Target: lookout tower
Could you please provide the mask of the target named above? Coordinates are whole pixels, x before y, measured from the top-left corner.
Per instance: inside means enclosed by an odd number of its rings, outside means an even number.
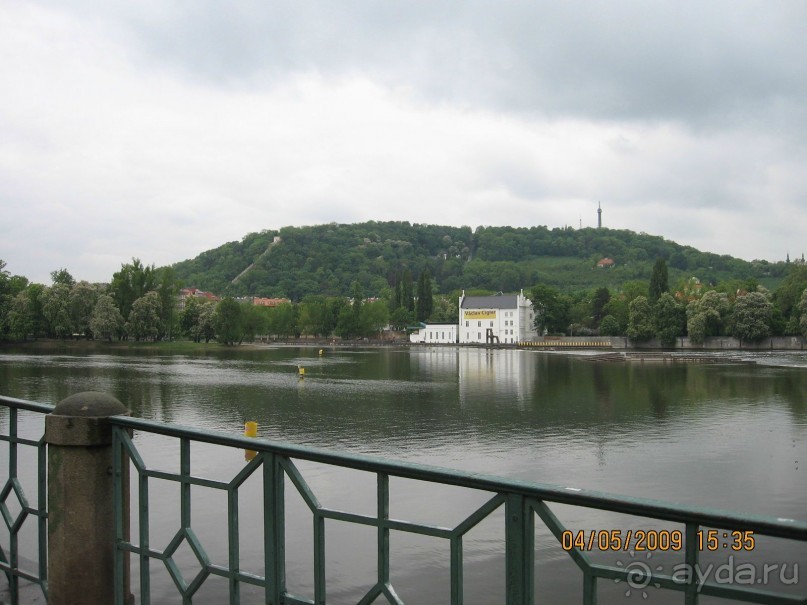
[[[598,208],[597,212],[598,216],[598,224],[597,222],[598,229],[603,227],[602,226],[602,211],[600,202],[598,202]]]

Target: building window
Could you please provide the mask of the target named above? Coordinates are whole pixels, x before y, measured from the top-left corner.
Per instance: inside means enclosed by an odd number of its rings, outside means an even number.
[[[478,321],[478,327],[481,327],[481,321]]]
[[[469,321],[466,320],[466,327],[469,327]]]

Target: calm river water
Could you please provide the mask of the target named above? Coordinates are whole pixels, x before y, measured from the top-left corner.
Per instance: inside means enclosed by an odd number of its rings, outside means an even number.
[[[145,355],[141,353],[39,355],[0,353],[0,393],[52,404],[77,391],[108,391],[133,410],[135,416],[241,435],[245,420],[258,421],[260,437],[520,479],[770,516],[807,520],[807,354],[748,354],[750,364],[606,363],[546,352],[446,347],[435,348],[325,349],[288,347],[239,348],[194,355]],[[447,542],[396,534],[392,538],[393,582],[400,596],[410,603],[448,602]],[[353,603],[375,582],[375,532],[329,521],[326,544],[329,603]],[[501,510],[472,531],[464,546],[466,603],[502,603],[504,563]],[[450,526],[483,502],[488,495],[393,479],[391,513],[395,517]],[[583,582],[576,566],[537,520],[536,594],[540,603],[579,602]],[[375,515],[375,477],[300,463],[301,470],[325,506]],[[311,599],[311,518],[294,489],[288,485],[287,583],[290,590]],[[226,498],[211,490],[193,488],[193,526],[212,559],[226,564]],[[260,484],[250,479],[241,491],[242,550],[246,569],[262,574]],[[163,548],[177,530],[177,487],[151,481],[152,544]],[[552,508],[569,528],[618,529],[663,527],[653,521],[559,506]],[[807,577],[807,551],[784,541],[760,539],[744,561],[788,564],[785,584],[798,571]],[[193,474],[230,479],[244,464],[243,451],[194,445]],[[679,603],[683,598],[652,589],[628,591],[624,584],[601,581],[600,603]],[[175,441],[139,434],[134,437],[149,466],[178,470],[178,447]],[[152,602],[181,603],[161,563],[152,564]],[[211,577],[194,603],[222,603],[226,584]],[[669,570],[684,554],[654,553],[651,565]],[[593,553],[594,560],[629,565],[631,553]],[[176,553],[189,579],[196,573],[190,548]],[[726,564],[727,553],[704,554],[703,563]],[[27,418],[24,430],[36,433],[41,419]],[[243,602],[260,602],[257,593],[246,588]],[[788,589],[805,596],[805,578]],[[0,410],[0,426],[7,431],[7,413]],[[306,367],[305,381],[297,378],[297,365]]]

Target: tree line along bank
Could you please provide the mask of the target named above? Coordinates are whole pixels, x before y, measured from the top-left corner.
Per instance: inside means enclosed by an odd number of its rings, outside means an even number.
[[[415,277],[408,269],[394,274],[380,292],[365,293],[358,280],[352,282],[350,296],[305,295],[301,300],[266,308],[228,297],[216,302],[190,297],[181,311],[176,303],[181,284],[171,267],[157,269],[134,259],[114,274],[108,285],[76,281],[66,268],[51,272],[51,285],[30,283],[25,277],[11,274],[0,259],[0,340],[16,342],[39,338],[155,341],[185,338],[198,342],[216,340],[228,345],[261,337],[285,339],[307,336],[322,338],[379,338],[400,332],[418,322],[452,323],[457,321],[459,292],[441,293],[427,268]],[[672,345],[677,337],[687,336],[696,344],[711,336],[734,336],[748,342],[770,336],[807,335],[807,264],[792,263],[780,285],[771,293],[754,279],[730,279],[714,284],[702,284],[696,277],[669,284],[666,261],[657,260],[650,280],[629,280],[616,289],[604,287],[567,292],[546,284],[536,284],[528,292],[536,314],[536,329],[542,334],[625,336],[636,342],[657,338],[664,344]],[[468,295],[493,295],[493,291],[471,290]]]

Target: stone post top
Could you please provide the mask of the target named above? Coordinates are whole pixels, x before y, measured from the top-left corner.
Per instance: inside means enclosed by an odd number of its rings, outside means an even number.
[[[128,415],[129,409],[113,396],[106,393],[89,391],[72,394],[61,401],[54,408],[51,414],[59,416],[88,417],[104,417],[116,415]]]

